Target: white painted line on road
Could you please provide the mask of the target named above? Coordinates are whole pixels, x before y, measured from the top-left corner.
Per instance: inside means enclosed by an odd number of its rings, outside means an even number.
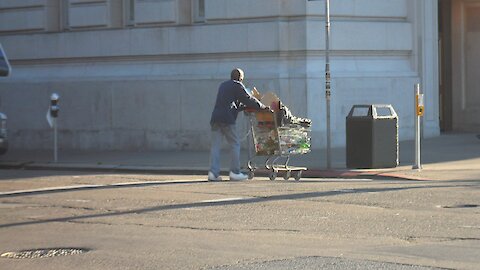
[[[235,197],[231,198],[224,198],[220,199],[206,200],[201,201],[201,203],[210,203],[221,202],[238,201],[251,199],[252,198],[244,197]]]
[[[320,180],[322,182],[373,182],[373,180],[372,179],[362,178],[353,178],[347,179],[349,178],[303,178],[299,181],[302,183],[316,182]]]
[[[460,228],[467,228],[476,229],[480,229],[480,226],[472,226],[467,225],[463,226],[460,226]]]
[[[78,199],[76,200],[68,200],[66,201],[73,202],[77,202],[84,203],[91,202],[91,200],[86,200]]]
[[[35,189],[19,190],[7,192],[0,192],[0,196],[3,195],[12,195],[25,193],[44,192],[62,190],[79,189],[86,188],[90,188],[101,187],[105,185],[75,185],[73,186],[63,186],[57,187],[41,188]]]
[[[12,195],[29,193],[44,192],[51,192],[63,190],[87,189],[98,188],[118,187],[127,186],[132,186],[139,185],[137,186],[145,185],[166,184],[185,183],[193,182],[189,180],[185,181],[172,180],[174,181],[167,181],[163,180],[161,181],[152,181],[130,182],[120,183],[106,184],[78,185],[66,186],[52,187],[33,189],[20,190],[4,192],[0,192],[0,196],[7,196]]]

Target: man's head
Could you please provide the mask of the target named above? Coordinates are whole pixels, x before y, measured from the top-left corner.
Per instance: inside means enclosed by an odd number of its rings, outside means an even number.
[[[243,70],[239,69],[240,68],[236,68],[232,70],[231,74],[231,78],[232,80],[241,81],[239,82],[243,81],[244,77],[244,73]]]

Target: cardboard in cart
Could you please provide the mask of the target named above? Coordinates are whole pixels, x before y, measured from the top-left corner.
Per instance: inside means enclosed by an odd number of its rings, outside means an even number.
[[[265,95],[264,94],[260,100],[263,104],[271,108],[272,110],[277,111],[278,111],[279,107],[279,104],[280,100],[278,96],[272,92],[267,92]]]

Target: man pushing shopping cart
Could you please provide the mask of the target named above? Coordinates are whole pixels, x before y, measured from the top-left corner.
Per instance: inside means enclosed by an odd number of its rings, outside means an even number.
[[[236,129],[236,121],[239,110],[249,109],[247,115],[256,117],[250,117],[251,128],[254,140],[253,141],[257,156],[269,155],[265,168],[271,170],[270,179],[274,180],[278,171],[285,171],[287,180],[292,172],[296,172],[295,180],[300,179],[302,171],[307,169],[303,167],[294,167],[287,165],[291,155],[310,152],[310,120],[294,117],[287,108],[279,100],[274,102],[266,101],[261,103],[258,91],[254,88],[252,92],[258,96],[256,97],[249,92],[243,84],[244,72],[238,68],[234,68],[231,73],[230,80],[223,82],[219,87],[210,123],[212,132],[212,137],[210,157],[210,168],[208,175],[208,181],[221,181],[220,170],[220,157],[222,141],[224,137],[228,142],[231,154],[231,159],[229,179],[235,181],[244,180],[253,178],[256,167],[252,166],[252,159],[248,160],[249,176],[243,174],[240,170],[240,143]],[[286,157],[287,161],[283,165],[276,162],[282,157]]]
[[[210,123],[211,127],[212,135],[210,157],[210,169],[208,173],[208,181],[221,181],[220,170],[220,156],[223,137],[228,141],[231,154],[231,160],[229,178],[234,181],[246,180],[249,177],[240,171],[240,143],[236,129],[236,121],[238,112],[246,108],[250,108],[254,110],[268,110],[270,109],[249,93],[242,82],[244,78],[244,73],[240,68],[236,68],[231,71],[230,80],[223,82],[219,87],[214,108],[212,114]]]

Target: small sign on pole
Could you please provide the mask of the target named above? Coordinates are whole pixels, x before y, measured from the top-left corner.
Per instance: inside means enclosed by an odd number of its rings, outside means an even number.
[[[424,95],[422,94],[416,94],[416,108],[417,116],[423,116],[424,114]]]

